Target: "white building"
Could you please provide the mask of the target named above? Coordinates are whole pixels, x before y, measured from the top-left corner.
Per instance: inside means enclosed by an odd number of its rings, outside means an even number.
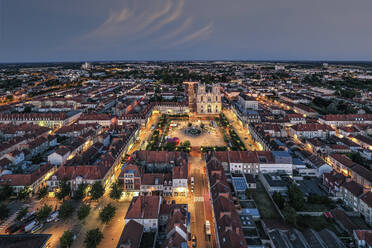
[[[69,157],[71,153],[71,152],[68,148],[64,147],[59,147],[55,152],[51,153],[48,157],[48,163],[49,161],[52,165],[56,165],[58,166],[62,165],[66,162]]]

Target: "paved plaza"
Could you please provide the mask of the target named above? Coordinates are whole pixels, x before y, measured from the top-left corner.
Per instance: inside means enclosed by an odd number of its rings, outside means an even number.
[[[226,146],[226,143],[224,141],[222,132],[220,127],[211,125],[211,121],[207,120],[191,122],[193,126],[200,127],[201,123],[205,124],[203,130],[201,134],[195,136],[185,133],[185,131],[188,127],[188,121],[176,120],[172,120],[172,122],[178,125],[175,127],[170,127],[169,131],[168,136],[173,137],[178,137],[182,143],[187,140],[191,141],[190,142],[192,147],[209,146]]]

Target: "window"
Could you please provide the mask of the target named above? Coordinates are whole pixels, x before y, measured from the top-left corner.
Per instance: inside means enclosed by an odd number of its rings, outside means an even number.
[[[207,109],[208,113],[212,113],[211,105],[208,105],[208,111]]]

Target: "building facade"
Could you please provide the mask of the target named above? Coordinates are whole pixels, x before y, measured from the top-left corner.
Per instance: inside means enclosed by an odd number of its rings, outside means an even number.
[[[208,86],[204,84],[199,84],[198,87],[196,101],[196,109],[198,114],[218,114],[220,113],[222,108],[221,97],[220,88],[219,90],[219,85],[213,84],[212,86]]]

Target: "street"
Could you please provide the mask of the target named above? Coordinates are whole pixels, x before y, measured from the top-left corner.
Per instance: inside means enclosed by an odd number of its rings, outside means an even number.
[[[216,243],[216,239],[214,225],[214,219],[213,217],[211,203],[209,199],[209,191],[207,178],[206,171],[206,165],[204,160],[202,159],[201,152],[193,150],[190,153],[189,162],[191,177],[194,177],[194,193],[190,193],[191,195],[189,202],[189,209],[191,216],[191,235],[195,235],[197,238],[197,247],[217,247]],[[211,228],[212,232],[211,241],[208,240],[205,231],[205,220],[209,220],[211,224]]]

